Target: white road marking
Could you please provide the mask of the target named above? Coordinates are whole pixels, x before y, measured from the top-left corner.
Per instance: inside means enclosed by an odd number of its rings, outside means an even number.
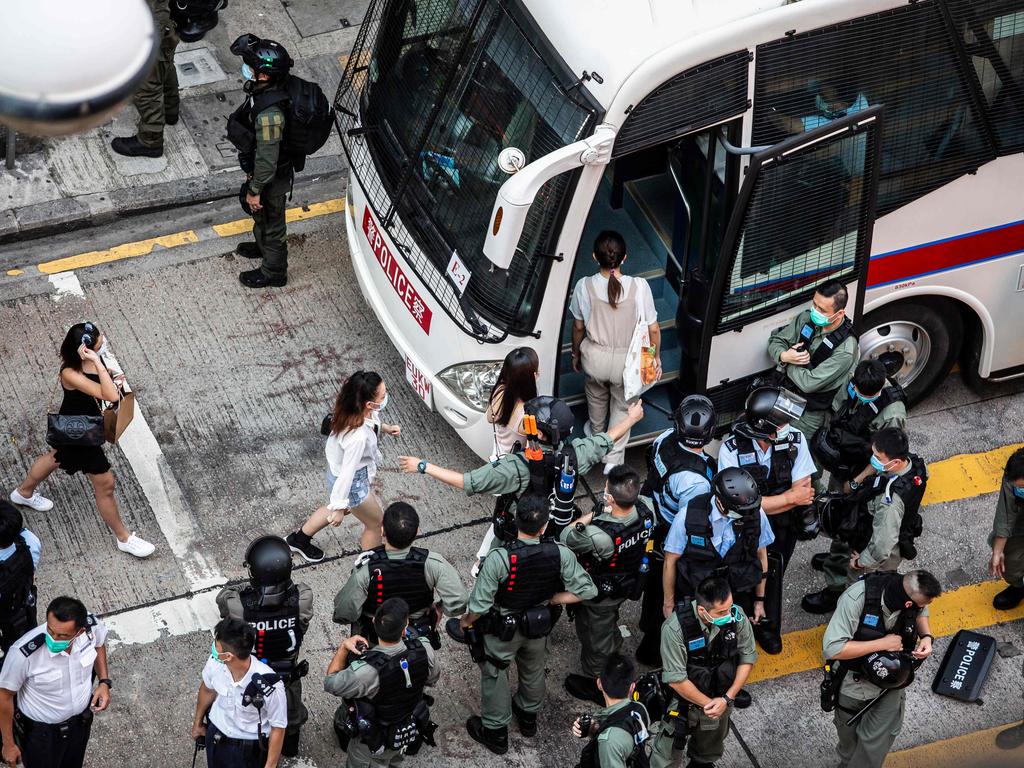
[[[111,632],[107,645],[112,648],[123,645],[147,644],[164,638],[184,635],[204,630],[211,630],[219,620],[219,612],[215,603],[216,591],[207,591],[194,596],[179,598],[153,606],[140,608],[101,619]]]
[[[80,298],[84,298],[84,291],[74,271],[68,271],[55,274],[49,276],[48,280],[54,286],[55,292],[52,298],[56,303],[69,296],[74,296]]]

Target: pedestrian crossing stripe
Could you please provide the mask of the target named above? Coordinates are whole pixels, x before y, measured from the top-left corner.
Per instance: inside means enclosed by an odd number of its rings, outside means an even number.
[[[992,605],[992,598],[1007,585],[1002,581],[989,581],[958,588],[944,593],[929,606],[931,633],[936,637],[951,636],[961,629],[976,629],[1018,619],[1024,619],[1024,603],[1013,610],[997,610]],[[822,647],[825,625],[821,625],[808,629],[791,632],[783,635],[783,649],[781,654],[773,656],[761,652],[749,678],[750,683],[772,679],[820,668],[823,664]]]

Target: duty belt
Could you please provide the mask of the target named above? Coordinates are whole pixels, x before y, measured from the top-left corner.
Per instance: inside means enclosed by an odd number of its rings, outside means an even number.
[[[88,707],[82,712],[58,723],[46,723],[32,719],[19,710],[16,710],[15,718],[22,731],[26,734],[35,730],[54,730],[66,733],[71,728],[91,723],[93,718],[93,712]]]

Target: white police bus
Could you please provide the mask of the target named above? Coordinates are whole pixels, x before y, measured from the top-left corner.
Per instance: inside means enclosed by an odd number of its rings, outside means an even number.
[[[610,0],[373,0],[359,33],[336,98],[342,140],[351,168],[346,217],[349,251],[362,292],[406,362],[408,382],[482,456],[490,451],[492,436],[482,412],[500,362],[510,348],[528,343],[541,355],[541,388],[580,404],[583,383],[569,364],[568,296],[576,280],[594,269],[589,253],[596,232],[616,228],[629,243],[628,273],[651,281],[662,329],[664,379],[647,397],[666,407],[684,392],[707,391],[723,411],[736,411],[751,377],[768,367],[766,336],[809,299],[815,285],[832,276],[848,282],[864,355],[883,359],[916,400],[931,390],[958,359],[977,378],[1000,379],[1024,374],[1024,55],[1024,0]],[[633,439],[648,439],[665,425],[665,415],[649,408]]]

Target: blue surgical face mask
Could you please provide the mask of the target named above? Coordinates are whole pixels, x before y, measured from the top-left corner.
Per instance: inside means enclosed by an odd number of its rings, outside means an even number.
[[[389,402],[389,393],[386,393],[383,399],[378,403],[373,403],[373,409],[379,412],[384,410],[387,406]]]
[[[871,397],[863,396],[854,386],[851,381],[848,385],[848,392],[850,397],[855,397],[859,402],[864,404],[872,402],[878,399],[881,393]]]
[[[810,311],[810,320],[816,327],[823,327],[828,325],[832,319],[822,313],[813,306]]]
[[[226,663],[226,660],[220,658],[220,655],[216,649],[215,642],[211,642],[211,658],[215,661],[222,664]]]
[[[727,615],[719,617],[713,617],[705,610],[708,621],[715,626],[720,627],[724,627],[739,620],[739,612],[735,604]]]
[[[53,639],[48,631],[46,631],[44,636],[46,645],[50,652],[55,653],[60,653],[66,651],[72,644],[73,640],[68,640],[60,641]]]
[[[1018,486],[1014,486],[1013,491],[1015,497],[1019,499],[1024,499],[1024,488]]]
[[[888,472],[887,465],[883,464],[875,455],[872,455],[870,461],[871,465],[876,471],[883,474]]]
[[[242,63],[241,73],[244,79],[248,81],[255,81],[255,73],[249,65],[245,63]]]

